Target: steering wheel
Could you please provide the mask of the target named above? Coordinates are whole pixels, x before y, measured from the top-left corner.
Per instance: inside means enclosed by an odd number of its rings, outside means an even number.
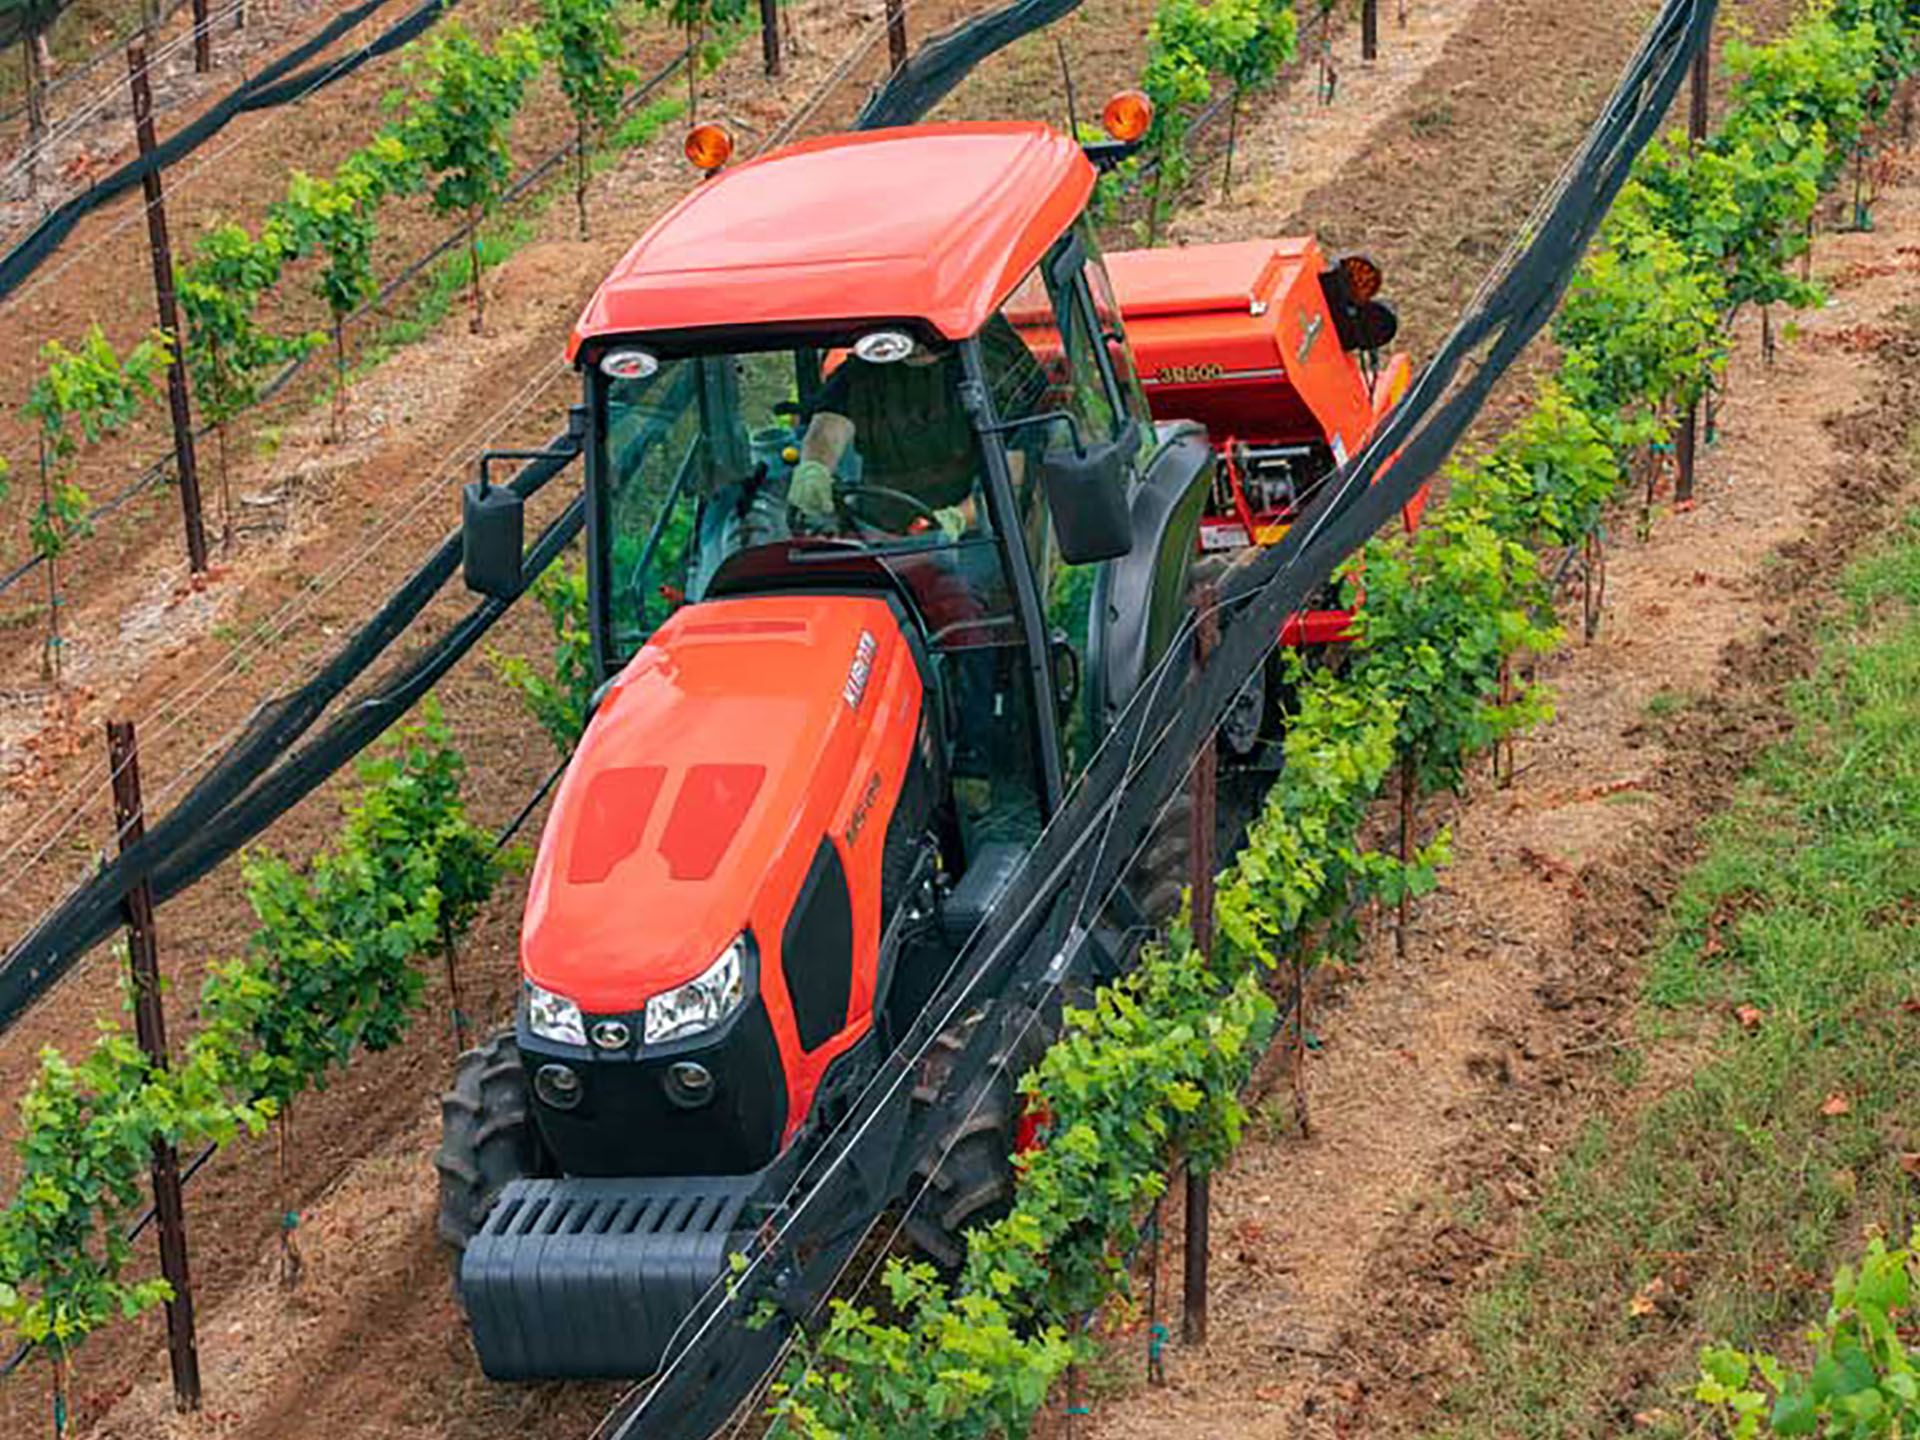
[[[854,528],[891,534],[911,534],[922,528],[939,529],[939,520],[936,511],[917,496],[891,487],[862,483],[854,483],[835,487],[833,494],[835,507],[844,521]],[[904,529],[895,529],[877,522],[870,516],[862,513],[858,503],[864,498],[883,500],[913,511],[913,518]]]

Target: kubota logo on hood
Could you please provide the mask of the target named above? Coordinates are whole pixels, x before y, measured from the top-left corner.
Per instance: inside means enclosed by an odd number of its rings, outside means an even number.
[[[877,643],[871,631],[862,630],[856,645],[855,652],[843,690],[843,698],[849,709],[857,710],[866,690],[877,650]]]

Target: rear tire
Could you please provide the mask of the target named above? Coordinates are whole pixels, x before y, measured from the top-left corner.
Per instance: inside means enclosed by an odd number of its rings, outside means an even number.
[[[531,1117],[526,1076],[511,1027],[458,1057],[451,1087],[442,1098],[443,1138],[434,1162],[439,1175],[438,1235],[457,1259],[480,1228],[505,1186],[512,1180],[552,1175],[555,1169]]]
[[[1184,892],[1192,882],[1194,801],[1191,785],[1183,781],[1154,820],[1128,873],[1128,885],[1138,907],[1153,930],[1163,934],[1178,915]],[[1227,557],[1210,553],[1190,560],[1187,576],[1187,592],[1190,607],[1196,608],[1206,587],[1213,585],[1228,567]]]
[[[916,1247],[943,1269],[957,1270],[966,1254],[966,1231],[1004,1216],[1012,1207],[1015,1183],[1014,1153],[1024,1105],[1018,1082],[1042,1059],[1056,1030],[1039,1013],[1022,1007],[1007,1014],[1001,1039],[984,1071],[972,1081],[958,1114],[933,1142],[928,1158],[918,1167],[922,1187],[910,1197],[905,1232]],[[937,1036],[922,1061],[912,1097],[917,1109],[934,1105],[983,1017],[983,1011],[957,1023]]]

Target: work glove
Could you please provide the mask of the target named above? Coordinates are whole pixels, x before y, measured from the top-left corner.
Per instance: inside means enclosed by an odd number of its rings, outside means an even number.
[[[934,513],[935,519],[944,537],[949,541],[961,539],[967,529],[968,523],[966,514],[963,508],[957,506],[938,508]]]
[[[832,472],[826,464],[818,460],[804,459],[795,466],[790,480],[787,497],[790,505],[813,517],[825,517],[832,512]]]

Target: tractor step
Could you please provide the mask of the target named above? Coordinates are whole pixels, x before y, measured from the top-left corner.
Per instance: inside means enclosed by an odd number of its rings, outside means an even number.
[[[522,1179],[508,1185],[464,1253],[458,1283],[483,1371],[494,1380],[549,1378],[639,1379],[654,1373],[675,1330],[708,1288],[725,1273],[730,1252],[747,1244],[738,1219],[764,1177]]]

